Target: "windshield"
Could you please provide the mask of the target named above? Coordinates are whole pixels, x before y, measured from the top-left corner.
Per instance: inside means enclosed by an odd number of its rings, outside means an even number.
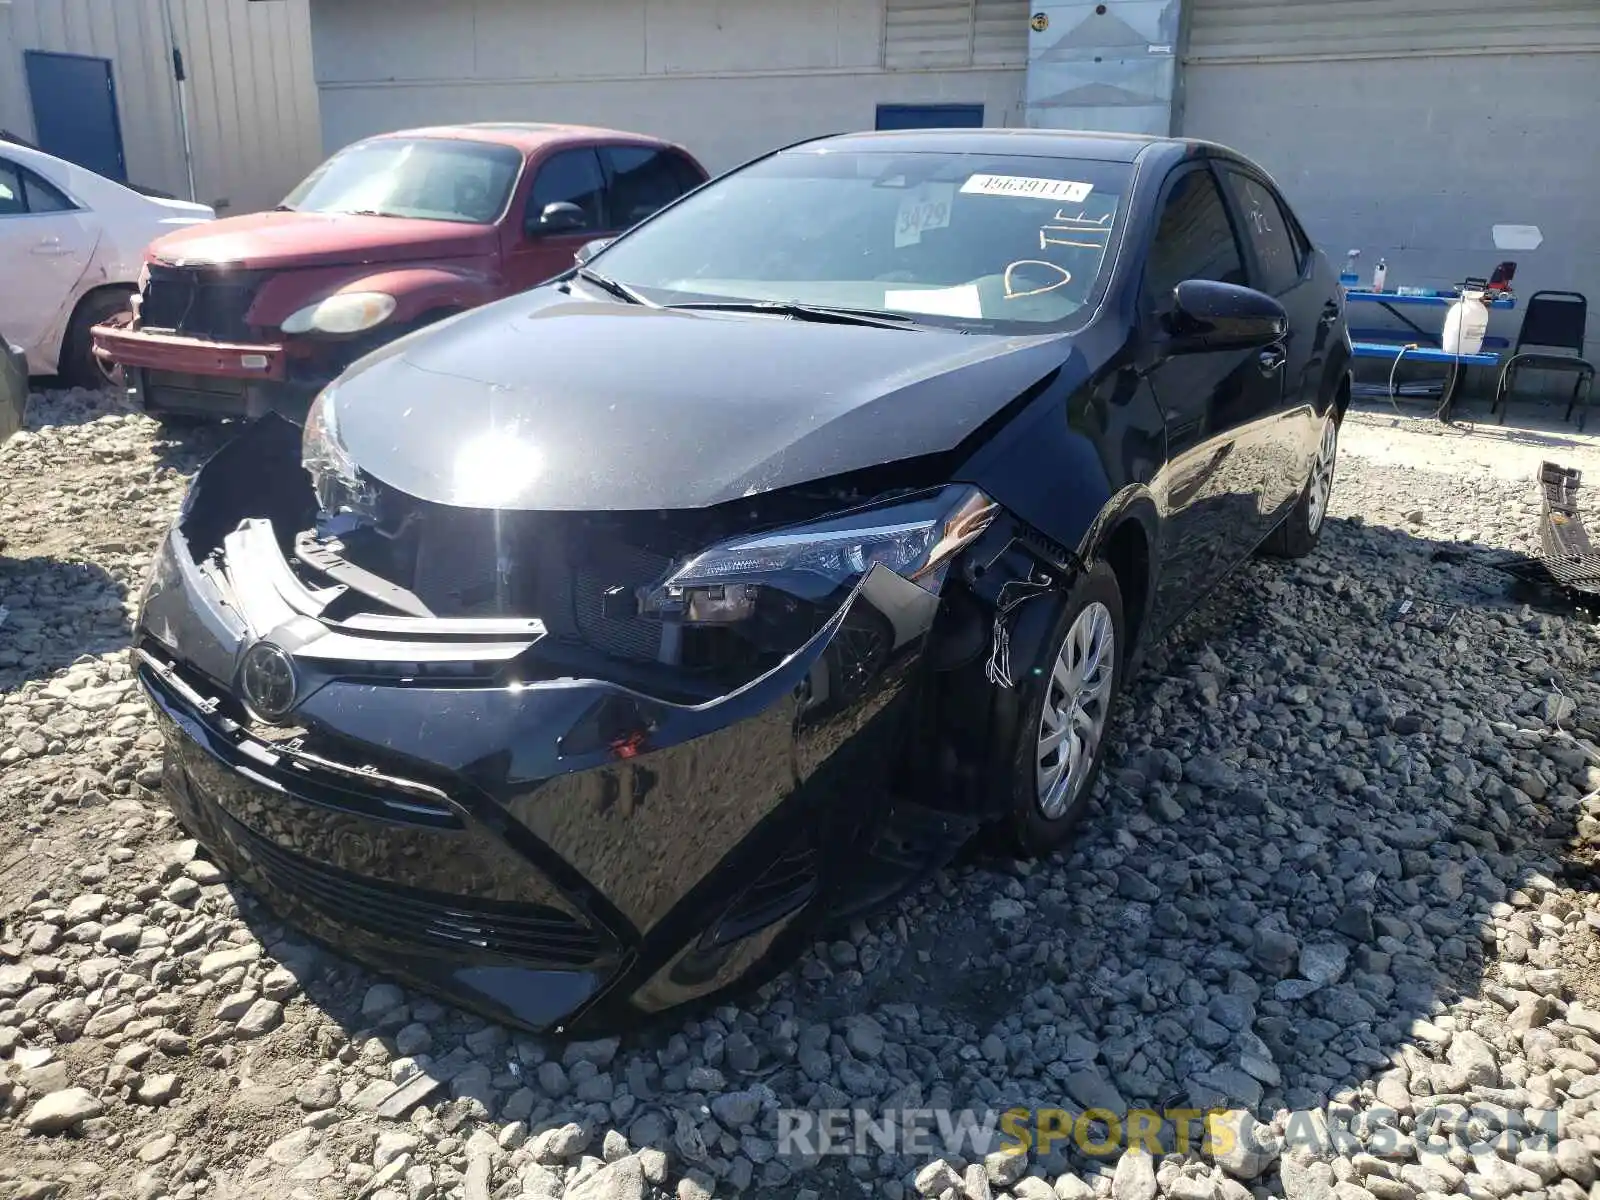
[[[522,164],[522,154],[512,147],[472,141],[434,138],[404,139],[383,138],[355,144],[334,154],[290,193],[282,206],[291,210],[326,213],[367,213],[376,215],[487,224],[499,219]]]
[[[662,304],[726,301],[780,302],[912,315],[929,323],[1024,332],[1069,328],[1086,321],[1120,227],[1131,168],[1108,162],[1008,155],[799,149],[763,160],[705,187],[593,258],[594,270]]]

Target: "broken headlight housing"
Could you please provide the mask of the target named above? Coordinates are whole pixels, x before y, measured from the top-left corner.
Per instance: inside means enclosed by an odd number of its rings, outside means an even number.
[[[323,518],[346,514],[358,517],[376,517],[376,493],[340,440],[335,403],[335,387],[329,386],[321,391],[312,403],[303,428],[301,464],[310,476],[320,512]]]
[[[729,540],[687,559],[642,597],[642,610],[693,624],[726,624],[752,616],[762,590],[771,588],[802,600],[820,602],[855,584],[872,567],[879,564],[937,594],[954,555],[986,529],[998,509],[979,489],[964,485],[951,485],[891,504],[855,510],[812,523]]]

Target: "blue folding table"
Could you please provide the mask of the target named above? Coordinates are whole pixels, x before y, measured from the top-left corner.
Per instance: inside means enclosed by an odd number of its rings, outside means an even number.
[[[1486,336],[1481,353],[1459,355],[1442,349],[1441,334],[1424,329],[1400,309],[1425,307],[1447,309],[1460,298],[1460,290],[1416,292],[1377,291],[1351,288],[1346,293],[1347,304],[1375,304],[1401,323],[1404,329],[1350,328],[1354,357],[1382,359],[1392,362],[1402,357],[1409,361],[1437,363],[1455,368],[1448,382],[1424,385],[1426,394],[1442,393],[1439,415],[1448,420],[1461,384],[1462,366],[1498,366],[1501,361],[1500,351],[1509,347],[1508,339]],[[1506,294],[1484,300],[1489,309],[1515,309],[1515,299]],[[1367,385],[1372,394],[1390,395],[1390,388]],[[1408,385],[1407,394],[1416,394],[1417,385]]]

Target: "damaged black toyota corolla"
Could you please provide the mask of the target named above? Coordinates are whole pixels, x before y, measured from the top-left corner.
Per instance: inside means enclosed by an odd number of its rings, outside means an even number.
[[[354,366],[319,398],[303,431],[272,417],[249,428],[202,469],[154,569],[137,630],[138,671],[167,733],[166,786],[183,824],[280,912],[353,956],[503,1020],[539,1030],[615,1026],[765,974],[832,919],[877,905],[989,826],[1027,855],[1056,847],[1088,800],[1116,695],[1141,650],[1253,551],[1305,554],[1321,532],[1348,383],[1348,344],[1336,280],[1266,175],[1218,146],[1124,137],[989,130],[847,135],[782,150],[689,194],[553,282],[393,343]]]

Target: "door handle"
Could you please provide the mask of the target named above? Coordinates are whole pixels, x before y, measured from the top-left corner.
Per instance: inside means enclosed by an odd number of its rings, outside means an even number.
[[[70,249],[62,247],[59,238],[51,237],[41,240],[30,249],[33,254],[44,256],[60,256],[70,253]]]
[[[1273,346],[1261,351],[1258,356],[1258,364],[1263,374],[1269,375],[1281,368],[1286,360],[1286,352],[1280,347]]]

